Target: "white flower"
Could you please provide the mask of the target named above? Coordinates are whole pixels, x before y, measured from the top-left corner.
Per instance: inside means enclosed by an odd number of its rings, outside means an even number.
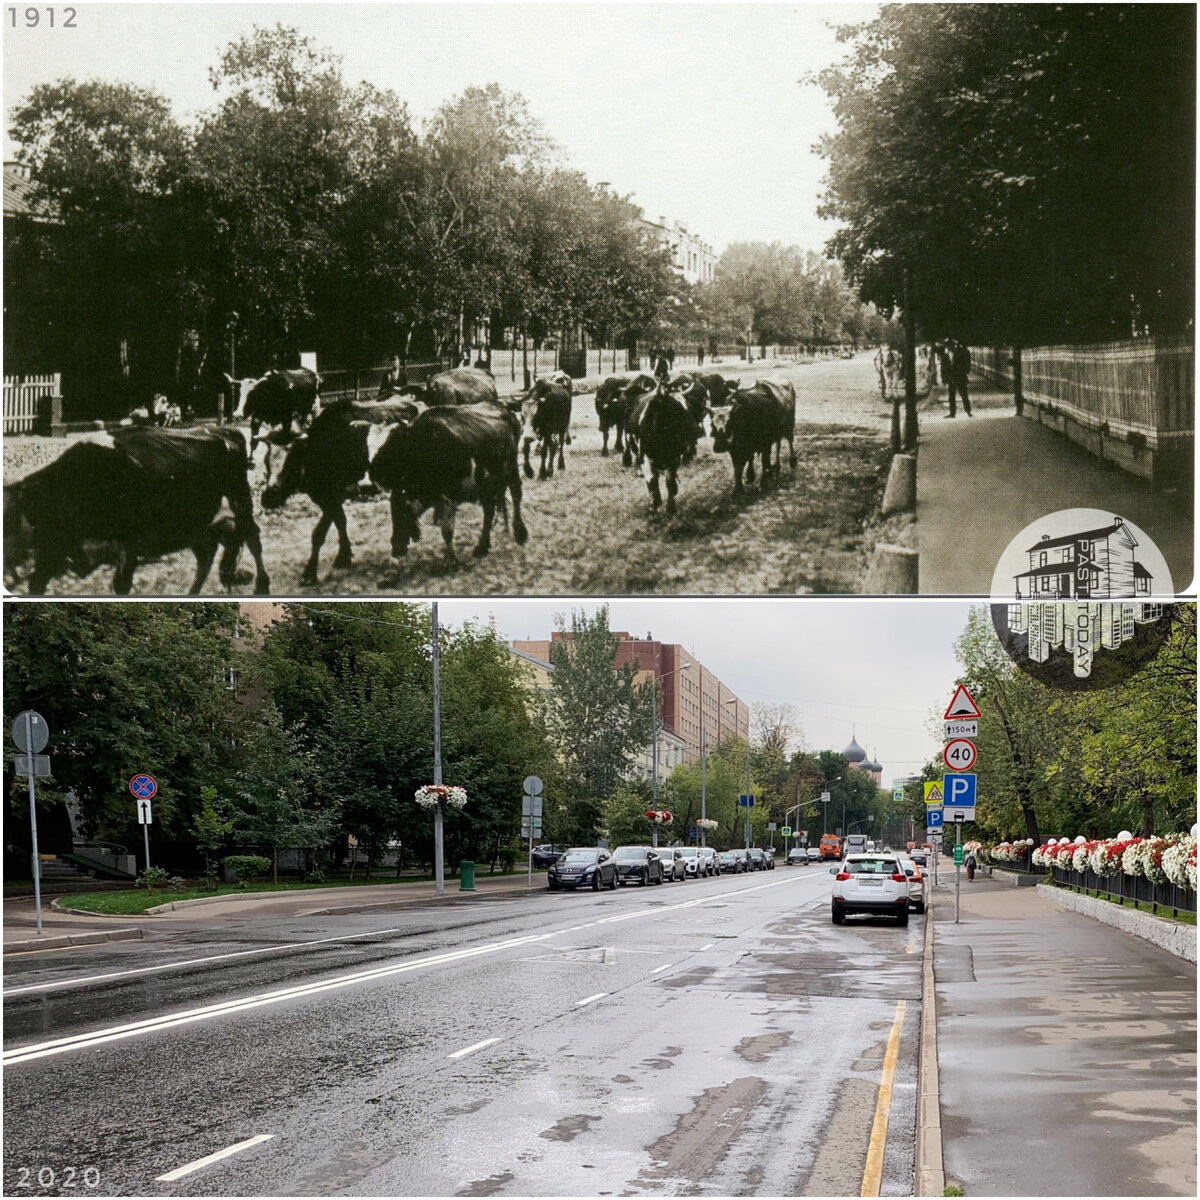
[[[431,809],[437,806],[439,802],[449,807],[462,810],[467,801],[467,794],[463,788],[454,786],[438,785],[426,785],[416,790],[414,797],[416,801],[422,808]]]

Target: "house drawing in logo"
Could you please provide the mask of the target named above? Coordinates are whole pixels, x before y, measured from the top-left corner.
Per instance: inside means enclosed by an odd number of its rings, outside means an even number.
[[[1108,526],[1053,537],[1046,533],[1035,545],[1028,548],[1029,569],[1014,577],[1017,598],[1023,600],[1079,600],[1135,598],[1150,595],[1153,576],[1136,558],[1137,540],[1121,518],[1116,516]]]
[[[1028,635],[1027,657],[1034,662],[1045,663],[1054,649],[1063,649],[1072,656],[1074,676],[1081,679],[1090,677],[1095,654],[1101,650],[1115,651],[1135,636],[1137,626],[1153,623],[1163,616],[1163,604],[1155,602],[1074,602],[1012,604],[1008,606],[1008,627],[1011,632]]]

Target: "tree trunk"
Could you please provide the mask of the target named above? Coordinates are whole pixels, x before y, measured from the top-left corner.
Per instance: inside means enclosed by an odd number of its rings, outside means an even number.
[[[349,858],[350,856],[349,882],[353,883],[354,873],[354,869],[356,864],[357,854],[357,843],[354,847],[350,848]]]
[[[1022,810],[1025,821],[1026,831],[1026,836],[1033,839],[1035,847],[1040,844],[1040,836],[1037,821],[1036,814],[1032,806],[1027,805],[1022,801]]]
[[[1142,837],[1147,838],[1154,836],[1154,801],[1152,796],[1144,794],[1141,801],[1142,807]]]
[[[273,883],[277,885],[278,883],[278,847],[272,846],[272,861]]]
[[[366,867],[364,875],[364,881],[368,881],[370,878],[376,851],[376,841],[372,840],[368,846],[368,855]]]

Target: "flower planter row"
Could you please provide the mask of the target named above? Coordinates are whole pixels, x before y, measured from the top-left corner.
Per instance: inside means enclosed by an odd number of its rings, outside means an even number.
[[[990,859],[1009,870],[1051,870],[1080,875],[1089,874],[1098,880],[1143,880],[1155,887],[1173,887],[1182,893],[1196,893],[1196,837],[1190,834],[1176,833],[1158,837],[1143,838],[1131,836],[1087,841],[1063,839],[1035,847],[1024,841],[1000,843],[988,852]],[[1132,895],[1122,889],[1123,883],[1102,884],[1101,889],[1116,895]],[[1160,902],[1151,897],[1144,897],[1154,903]]]

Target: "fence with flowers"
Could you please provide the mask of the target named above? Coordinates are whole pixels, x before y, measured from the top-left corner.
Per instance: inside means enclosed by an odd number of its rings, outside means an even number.
[[[1095,891],[1116,897],[1120,904],[1127,900],[1148,903],[1154,912],[1168,909],[1174,914],[1196,911],[1196,836],[1182,833],[1143,838],[1123,832],[1113,839],[1052,839],[1044,845],[1035,847],[1028,840],[1001,844],[991,849],[990,857],[1008,869],[1028,869],[1052,873],[1055,882],[1079,890]]]

